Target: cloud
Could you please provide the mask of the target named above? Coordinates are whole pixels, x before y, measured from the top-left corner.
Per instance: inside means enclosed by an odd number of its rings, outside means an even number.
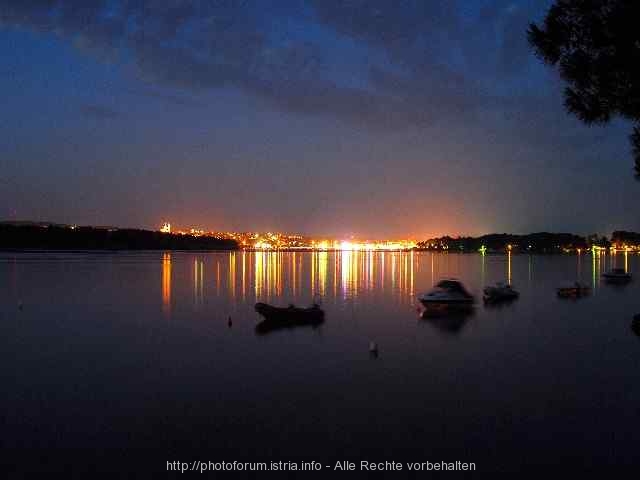
[[[165,103],[181,107],[204,107],[207,105],[195,97],[187,94],[187,92],[181,92],[175,93],[166,89],[162,89],[150,84],[145,84],[147,85],[136,87],[126,88],[123,92],[134,97],[146,97]]]
[[[419,59],[410,57],[419,49],[424,52],[436,53],[439,38],[448,32],[456,30],[461,26],[457,0],[399,0],[395,1],[379,0],[313,0],[312,3],[320,21],[335,28],[340,33],[384,48],[393,54],[396,59],[410,59],[409,64]]]
[[[120,113],[108,107],[92,104],[88,104],[80,107],[80,113],[85,117],[97,119],[102,120],[106,120],[116,118],[122,115]]]
[[[193,92],[224,87],[236,88],[282,109],[309,114],[332,115],[346,120],[384,128],[429,125],[442,119],[473,115],[477,107],[490,99],[476,77],[484,75],[515,74],[523,67],[524,22],[531,11],[525,8],[514,9],[508,1],[495,1],[481,12],[479,26],[465,17],[468,2],[409,0],[283,0],[274,3],[257,0],[218,0],[214,2],[196,2],[179,0],[0,0],[0,25],[48,32],[69,40],[80,49],[113,61],[132,62],[139,75],[149,83]],[[358,58],[350,61],[341,45],[356,44]],[[479,43],[471,33],[485,32]],[[338,59],[344,59],[339,69],[334,67]],[[494,37],[485,33],[497,31]]]

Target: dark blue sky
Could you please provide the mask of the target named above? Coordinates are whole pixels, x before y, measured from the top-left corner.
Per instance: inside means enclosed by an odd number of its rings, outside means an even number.
[[[640,186],[633,178],[627,126],[619,122],[606,127],[585,127],[563,111],[560,79],[532,55],[526,43],[526,25],[543,17],[549,1],[220,0],[204,2],[136,0],[0,0],[0,90],[3,99],[0,120],[0,218],[48,220],[68,223],[155,227],[165,218],[176,224],[222,230],[279,230],[369,237],[553,230],[608,233],[614,228],[640,229],[637,210]]]

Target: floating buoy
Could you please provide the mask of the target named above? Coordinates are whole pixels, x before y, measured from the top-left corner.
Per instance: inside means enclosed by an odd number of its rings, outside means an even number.
[[[232,325],[232,320],[230,315],[228,318],[228,327],[230,328]]]
[[[371,355],[371,356],[376,357],[378,356],[378,346],[375,341],[371,341],[369,345],[369,351]]]
[[[18,309],[22,311],[23,309],[23,303],[24,302],[20,301],[18,303]]]

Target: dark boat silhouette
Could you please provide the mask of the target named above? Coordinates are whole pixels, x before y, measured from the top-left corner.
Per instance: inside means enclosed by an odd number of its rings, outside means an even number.
[[[575,299],[583,297],[590,295],[591,291],[591,287],[578,281],[558,288],[557,289],[557,293],[558,297],[563,298],[568,298]]]
[[[614,268],[609,271],[602,274],[602,278],[603,277],[607,283],[618,284],[626,284],[632,280],[632,274],[628,272],[622,268]]]
[[[640,314],[636,314],[633,319],[631,326],[632,331],[638,336],[640,336]]]
[[[318,326],[324,322],[324,312],[318,304],[314,304],[310,307],[306,308],[290,305],[287,307],[277,307],[261,302],[255,303],[255,311],[264,317],[264,320],[256,325],[256,333],[260,334],[287,328],[293,328],[301,326]]]
[[[483,300],[485,304],[495,305],[500,303],[511,302],[519,298],[519,292],[514,289],[509,283],[498,282],[493,286],[488,286],[483,289]]]

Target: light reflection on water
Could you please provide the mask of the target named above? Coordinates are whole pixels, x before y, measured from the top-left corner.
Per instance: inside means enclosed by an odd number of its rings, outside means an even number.
[[[170,315],[171,295],[171,253],[164,253],[162,261],[162,299],[163,311],[166,315]]]
[[[637,276],[640,256],[623,252],[574,255],[487,255],[417,252],[236,252],[42,253],[0,253],[0,377],[4,379],[0,411],[8,411],[2,433],[18,445],[85,446],[93,449],[157,447],[160,459],[181,450],[186,458],[200,448],[234,459],[242,451],[253,460],[268,447],[270,459],[328,453],[340,458],[392,459],[408,451],[414,460],[441,458],[464,459],[461,445],[483,466],[509,464],[515,471],[532,460],[566,461],[567,455],[577,461],[620,463],[634,458],[640,437],[639,385],[640,341],[630,328],[631,317],[640,311],[640,280],[619,288],[602,282],[601,274],[614,266],[626,268]],[[479,302],[472,316],[448,321],[422,321],[415,310],[417,296],[444,277],[457,277],[479,298],[485,285],[509,279],[521,293],[519,300],[499,308],[487,308]],[[257,336],[254,302],[309,304],[316,297],[320,298],[327,317],[322,326],[285,329]],[[554,289],[564,282],[578,280],[593,285],[593,295],[576,301],[558,299]],[[373,339],[379,347],[379,357],[370,358],[368,345]]]
[[[194,304],[203,304],[205,295],[223,297],[232,303],[271,302],[294,302],[311,303],[314,298],[335,303],[381,292],[398,302],[414,303],[416,294],[429,288],[443,278],[461,278],[479,293],[484,285],[498,281],[515,282],[517,287],[530,286],[536,282],[536,264],[554,258],[563,263],[574,263],[574,268],[567,268],[558,282],[584,279],[596,290],[600,287],[602,272],[621,265],[628,272],[630,263],[628,252],[588,254],[558,257],[527,255],[477,255],[423,252],[324,251],[320,252],[280,252],[276,251],[250,252],[243,251],[219,253],[163,253],[162,258],[162,298],[163,312],[170,315],[172,299],[172,262],[181,262],[187,255],[192,257],[193,273],[192,280]],[[583,269],[586,262],[590,263],[590,270]],[[416,293],[416,282],[421,290]],[[546,285],[547,289],[559,285]]]
[[[214,288],[216,296],[223,296],[233,301],[276,301],[281,298],[307,301],[311,301],[314,296],[323,299],[353,299],[365,293],[376,290],[387,291],[399,298],[411,299],[415,295],[414,280],[424,255],[408,252],[381,253],[352,251],[332,252],[234,252],[215,254],[162,254],[162,303],[166,311],[170,312],[172,281],[172,265],[177,261],[181,263],[183,255],[192,255],[193,274],[192,279],[194,304],[203,303],[207,284]],[[438,269],[432,270],[432,274],[439,275]],[[247,298],[247,292],[252,292],[251,298]]]

